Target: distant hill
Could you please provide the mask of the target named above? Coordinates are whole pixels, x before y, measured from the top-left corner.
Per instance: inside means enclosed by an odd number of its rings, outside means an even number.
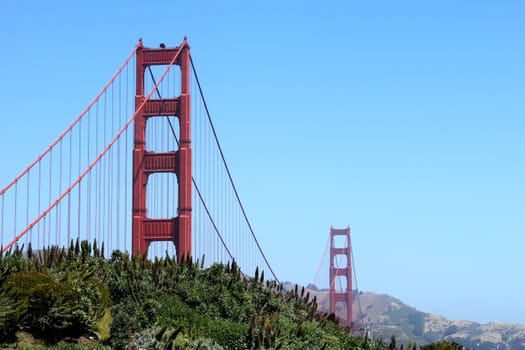
[[[469,321],[450,320],[439,315],[425,313],[414,308],[389,295],[377,294],[370,292],[359,292],[359,298],[362,314],[360,318],[358,299],[354,292],[353,305],[353,317],[355,321],[362,320],[364,326],[368,328],[373,338],[388,340],[395,334],[398,344],[406,344],[410,341],[415,342],[419,345],[427,344],[441,340],[454,341],[470,349],[483,350],[525,350],[525,324],[495,323],[481,324]],[[317,297],[319,311],[329,312],[329,305],[328,290],[319,290],[311,284],[308,289],[311,295]],[[342,317],[344,310],[340,309],[335,311],[337,316]]]

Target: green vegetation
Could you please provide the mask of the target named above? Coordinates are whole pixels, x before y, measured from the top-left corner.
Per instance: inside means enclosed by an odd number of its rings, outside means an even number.
[[[439,342],[434,343],[429,345],[425,345],[421,346],[421,350],[462,350],[463,348],[462,346],[454,342],[439,341]]]
[[[103,249],[85,242],[72,243],[69,249],[50,248],[36,254],[29,248],[25,256],[20,249],[0,256],[0,346],[13,348],[92,349],[340,349],[396,349],[394,337],[389,346],[383,342],[352,336],[348,330],[338,326],[334,315],[318,314],[316,299],[311,299],[304,289],[287,291],[273,281],[266,281],[257,269],[251,279],[243,274],[234,262],[230,265],[215,264],[205,269],[191,259],[179,264],[169,256],[151,261],[139,256],[132,256],[116,251],[108,261],[103,256]]]

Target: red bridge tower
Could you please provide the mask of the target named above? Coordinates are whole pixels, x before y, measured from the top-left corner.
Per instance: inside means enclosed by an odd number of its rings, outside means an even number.
[[[156,241],[172,241],[176,247],[177,257],[179,261],[184,257],[191,255],[192,245],[191,211],[192,181],[190,118],[190,60],[189,47],[185,38],[180,47],[151,49],[140,46],[136,53],[136,97],[135,102],[136,116],[134,126],[133,177],[133,195],[132,254],[145,254],[151,242]],[[146,198],[146,189],[149,175],[154,173],[175,173],[178,181],[178,216],[174,218],[151,219],[147,217]],[[180,67],[181,85],[181,95],[176,98],[167,98],[149,99],[144,103],[147,96],[144,95],[145,78],[145,72],[148,67],[154,65],[168,65],[173,62]],[[179,121],[180,138],[179,147],[177,151],[159,153],[146,150],[145,128],[149,118],[166,116],[177,116]]]
[[[342,324],[350,327],[352,324],[352,281],[351,252],[350,227],[343,229],[335,229],[331,227],[330,232],[330,305],[330,312],[335,314],[336,308],[336,304],[342,302],[346,307],[346,319],[341,321]],[[336,289],[336,277],[342,277],[346,279],[346,290]],[[343,235],[345,238],[345,245],[342,247],[336,247],[334,237]],[[346,257],[346,266],[340,266],[334,263],[335,260],[342,260],[337,257],[342,256]]]

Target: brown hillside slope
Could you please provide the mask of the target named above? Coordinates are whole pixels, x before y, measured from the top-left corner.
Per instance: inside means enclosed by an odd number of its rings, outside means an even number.
[[[443,339],[455,341],[469,348],[480,350],[496,349],[503,350],[525,350],[525,324],[499,323],[493,322],[484,325],[470,321],[458,320],[451,320],[439,315],[430,314],[422,312],[413,307],[409,306],[397,299],[388,295],[365,292],[359,292],[359,299],[354,292],[353,305],[353,319],[358,325],[368,329],[374,338],[390,339],[392,335],[396,336],[398,342],[406,344],[410,341],[420,344],[427,344]],[[317,296],[319,311],[329,312],[328,290],[316,290],[314,286],[309,291],[311,296]],[[343,308],[340,304],[336,312],[336,316],[343,317],[344,313]]]

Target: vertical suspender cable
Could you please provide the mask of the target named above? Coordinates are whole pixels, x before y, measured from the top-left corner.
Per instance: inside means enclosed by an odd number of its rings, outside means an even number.
[[[78,192],[78,211],[77,216],[78,214],[77,221],[77,240],[81,241],[80,240],[81,234],[80,235],[81,229],[81,211],[82,191],[81,182],[79,183]],[[82,173],[81,172],[82,146],[82,139],[81,135],[82,125],[82,119],[79,124],[79,133],[78,150],[79,148],[78,157],[79,157],[78,162],[78,174]]]
[[[108,218],[107,216],[108,224],[108,231],[109,235],[108,244],[108,250],[111,251],[113,246],[113,239],[114,235],[113,228],[113,211],[112,213],[113,206],[112,197],[114,186],[113,170],[114,162],[114,156],[113,158],[114,149],[111,149],[106,156],[108,160],[108,196],[107,200],[108,206]],[[112,84],[111,89],[111,126],[110,137],[113,137],[114,133],[114,84]]]
[[[125,134],[125,139],[124,171],[124,203],[125,211],[127,210],[128,202],[128,159],[128,130],[126,127]],[[129,69],[130,68],[126,67],[125,98],[125,113],[126,117],[128,116],[129,92]],[[127,250],[127,233],[128,235],[127,226],[128,221],[125,216],[124,221],[124,251]]]
[[[49,206],[52,202],[52,167],[53,151],[52,149],[49,153],[49,181],[48,186],[49,184],[48,197],[49,199],[48,204]],[[50,245],[51,241],[51,219],[49,216],[48,221],[48,228],[47,232],[48,238],[48,242]]]
[[[59,238],[60,220],[60,205],[59,203],[55,210],[55,234],[54,245],[60,246]],[[60,176],[61,176],[60,172],[61,164],[61,141],[59,144],[59,174],[58,179],[59,177],[58,183],[59,181],[58,188],[59,193],[62,189]]]
[[[13,233],[14,231],[13,235],[16,235],[17,229],[16,225],[17,219],[17,195],[18,187],[18,183],[17,181],[14,185],[15,190],[14,191],[14,214]]]
[[[86,197],[86,233],[87,239],[91,244],[91,220],[92,222],[91,212],[92,204],[91,206],[92,188],[92,173],[90,172],[87,177],[87,181],[86,188],[87,186]],[[91,110],[89,110],[87,118],[87,156],[86,156],[88,164],[91,162],[90,154],[91,140]]]
[[[121,138],[117,142],[117,148],[116,173],[117,171],[116,180],[116,240],[116,247],[120,248],[120,189],[120,166],[121,160],[120,156],[121,152],[120,153]],[[122,91],[122,81],[121,76],[119,76],[118,83],[118,125],[120,126],[122,122],[122,107],[121,103],[122,95],[121,97]]]
[[[96,221],[95,219],[96,227],[95,229],[97,237],[97,241],[99,244],[103,244],[104,240],[102,224],[102,211],[101,204],[102,182],[102,176],[103,162],[100,162],[96,168],[96,180],[95,199]],[[100,102],[97,102],[95,111],[96,115],[95,130],[95,154],[99,154],[99,147],[100,143],[99,136],[100,132],[99,127],[100,122],[99,113],[99,106]]]
[[[67,224],[67,228],[68,242],[66,243],[70,244],[71,238],[71,213],[72,215],[71,206],[71,192],[69,192],[68,195],[68,205]],[[71,183],[72,179],[72,163],[73,165],[72,156],[73,151],[72,142],[72,133],[70,133],[69,136],[70,141],[69,150],[69,183]],[[40,206],[39,204],[39,208],[38,212],[40,212]]]
[[[30,195],[29,197],[30,189],[30,176],[31,172],[29,170],[27,174],[26,189],[26,226],[29,225],[29,206],[30,200],[29,202]],[[26,237],[26,244],[27,246],[28,238],[28,237]]]
[[[108,220],[107,218],[108,214],[106,205],[107,203],[107,194],[106,190],[107,182],[107,170],[108,166],[107,161],[108,157],[103,157],[105,158],[101,161],[102,177],[102,189],[101,193],[102,207],[102,212],[101,218],[103,229],[103,234],[105,242],[105,246],[109,253],[110,249],[109,239],[110,240],[108,225],[107,227]],[[107,97],[105,93],[103,103],[103,145],[106,144],[107,138]]]

